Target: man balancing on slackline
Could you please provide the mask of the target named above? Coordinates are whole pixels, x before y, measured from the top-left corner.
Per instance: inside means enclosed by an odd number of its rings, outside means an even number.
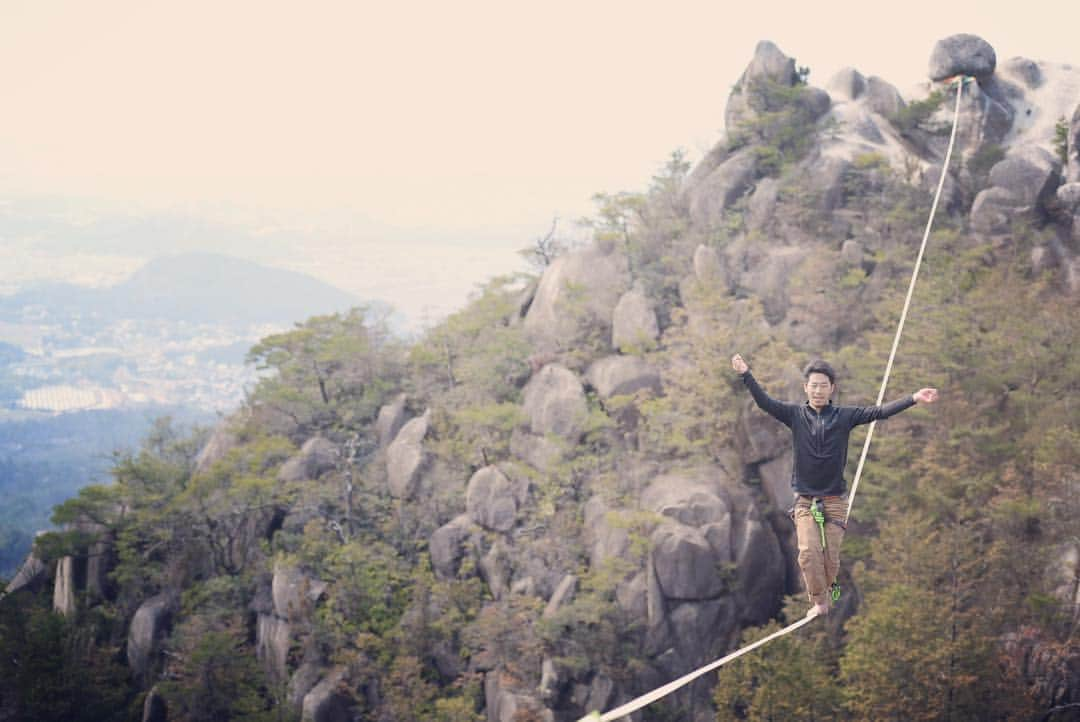
[[[795,495],[794,514],[799,552],[798,561],[812,606],[808,613],[827,614],[829,601],[839,568],[839,550],[846,526],[846,484],[843,473],[846,462],[850,431],[855,426],[890,417],[919,403],[933,403],[939,394],[935,388],[924,388],[911,395],[881,406],[858,407],[832,405],[831,397],[835,389],[835,372],[830,365],[818,359],[804,369],[806,404],[785,403],[771,398],[755,380],[746,362],[737,354],[732,359],[732,366],[741,376],[758,406],[791,429],[793,440],[793,460],[792,485]]]

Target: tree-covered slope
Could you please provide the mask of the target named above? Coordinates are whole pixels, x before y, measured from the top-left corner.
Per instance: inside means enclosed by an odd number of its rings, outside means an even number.
[[[112,485],[91,487],[55,511],[69,531],[39,541],[40,581],[2,600],[4,620],[34,618],[43,635],[0,634],[3,660],[76,659],[105,681],[118,678],[113,662],[125,661],[130,680],[85,688],[86,710],[116,691],[113,717],[124,720],[158,704],[168,719],[574,720],[664,683],[803,613],[786,485],[790,471],[787,430],[754,408],[728,360],[740,352],[772,395],[798,400],[804,362],[824,356],[839,369],[841,403],[873,404],[940,168],[951,111],[938,65],[923,97],[906,102],[887,82],[846,71],[819,90],[774,45],[762,43],[728,102],[727,137],[692,171],[677,153],[643,193],[599,195],[592,244],[549,258],[538,277],[499,279],[413,345],[402,344],[370,311],[319,317],[254,347],[251,360],[275,371],[208,440],[159,431],[115,469]],[[1025,94],[1023,64],[970,68],[961,42],[956,70],[977,75],[961,104],[961,140],[887,396],[894,399],[925,385],[941,389],[939,404],[893,418],[877,430],[844,547],[843,597],[831,616],[644,710],[641,719],[1065,719],[1080,698],[1077,678],[1077,380],[1074,188],[1077,121],[1065,125],[1064,164],[1014,113]],[[46,718],[52,708],[5,682],[3,708]],[[57,663],[36,678],[53,696],[71,695]],[[47,624],[79,631],[86,643],[68,648],[45,634]],[[63,622],[40,610],[50,589]]]

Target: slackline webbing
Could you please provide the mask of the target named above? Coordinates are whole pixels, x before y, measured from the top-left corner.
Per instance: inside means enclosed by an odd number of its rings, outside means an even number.
[[[907,293],[888,359],[886,368],[876,401],[876,406],[882,404],[913,294],[934,218],[946,177],[957,131],[961,96],[966,79],[963,75],[957,79],[957,92],[953,123],[949,142],[944,160],[941,174],[911,277]],[[876,419],[870,423],[850,490],[845,522],[849,519],[862,471],[876,424]]]
[[[700,677],[749,652],[775,639],[786,635],[807,624],[819,615],[813,608],[810,613],[792,624],[721,658],[712,662],[603,714],[592,712],[577,722],[610,722],[626,716],[662,698]],[[963,87],[968,79],[959,75],[955,80],[957,91],[952,128],[941,174],[913,270],[904,304],[877,399],[876,406],[882,403],[909,308],[936,211],[943,188],[955,142]],[[845,520],[850,516],[852,505],[876,424],[876,420],[870,423],[851,488]]]

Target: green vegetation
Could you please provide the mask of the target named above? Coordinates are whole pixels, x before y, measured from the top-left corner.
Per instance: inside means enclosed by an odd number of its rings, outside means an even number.
[[[1056,121],[1054,129],[1054,135],[1052,143],[1055,153],[1064,167],[1068,162],[1068,143],[1069,123],[1063,115]]]
[[[749,146],[756,157],[758,177],[778,176],[787,168],[804,157],[814,145],[818,131],[814,123],[815,115],[811,95],[813,91],[801,83],[792,86],[766,79],[755,81],[744,89],[754,114],[729,132],[729,151]]]
[[[924,100],[910,102],[894,116],[890,118],[890,122],[900,131],[902,135],[908,136],[916,130],[920,130],[932,133],[940,133],[948,131],[944,124],[931,124],[931,118],[941,106],[945,99],[945,95],[939,90],[935,90]]]

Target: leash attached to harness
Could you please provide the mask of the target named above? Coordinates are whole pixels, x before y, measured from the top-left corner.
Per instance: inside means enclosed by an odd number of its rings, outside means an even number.
[[[666,696],[707,673],[775,639],[793,632],[817,617],[817,612],[812,609],[806,617],[768,636],[645,694],[604,714],[594,711],[577,722],[613,722],[634,712]],[[963,88],[972,79],[966,76],[956,76],[947,81],[956,85],[956,102],[952,130],[939,181],[914,268],[876,404],[881,405],[913,294],[918,274],[948,169],[958,127],[959,111]],[[846,526],[875,426],[876,420],[870,424],[851,489],[847,509],[842,526]],[[830,595],[834,601],[840,597],[839,585],[834,584],[830,591]],[[822,546],[825,547],[824,514],[819,511],[821,518]]]

